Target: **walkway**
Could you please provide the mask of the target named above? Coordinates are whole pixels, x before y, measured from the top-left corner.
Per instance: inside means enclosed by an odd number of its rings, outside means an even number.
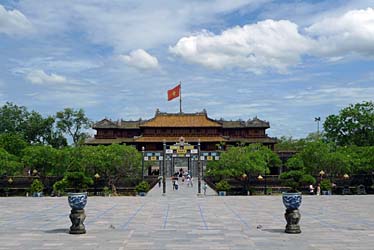
[[[208,195],[201,198],[197,197],[197,180],[191,189],[182,184],[177,192],[172,190],[170,181],[167,181],[167,195],[162,197],[162,189],[157,186],[145,197],[90,197],[86,209],[87,218],[85,222],[87,231],[86,235],[71,235],[67,233],[70,223],[68,218],[69,210],[66,197],[46,197],[42,198],[20,197],[0,198],[0,249],[140,249],[163,249],[184,250],[213,249],[230,249],[290,250],[294,249],[317,250],[343,250],[372,250],[374,245],[374,196],[304,196],[301,211],[301,228],[304,233],[297,235],[290,235],[283,232],[285,226],[284,209],[280,196],[236,196],[218,197],[212,190],[208,190]]]

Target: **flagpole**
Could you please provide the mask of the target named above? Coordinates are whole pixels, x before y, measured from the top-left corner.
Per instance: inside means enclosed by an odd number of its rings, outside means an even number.
[[[182,89],[181,80],[180,83],[180,113],[182,113]]]

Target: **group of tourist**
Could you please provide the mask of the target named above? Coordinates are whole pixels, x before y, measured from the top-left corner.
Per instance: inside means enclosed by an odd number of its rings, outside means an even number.
[[[185,182],[187,183],[187,187],[193,187],[193,179],[191,175],[188,171],[185,171],[181,168],[178,173],[177,171],[171,178],[173,189],[174,190],[178,190],[179,186],[178,179],[179,181],[180,179],[183,186]]]

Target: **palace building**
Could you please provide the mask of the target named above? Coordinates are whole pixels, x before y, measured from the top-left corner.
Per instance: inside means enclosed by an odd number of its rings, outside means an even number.
[[[126,120],[113,121],[108,119],[104,119],[94,124],[93,128],[97,131],[96,135],[85,142],[89,145],[106,145],[115,143],[135,146],[139,151],[145,148],[148,151],[162,151],[164,141],[169,145],[176,143],[182,136],[186,143],[195,145],[200,141],[201,147],[201,151],[209,151],[224,150],[224,147],[231,145],[245,145],[253,143],[260,143],[274,150],[274,145],[277,139],[269,137],[266,133],[266,129],[270,128],[269,122],[261,120],[256,117],[246,121],[240,120],[230,121],[222,119],[217,120],[209,118],[206,111],[194,113],[165,113],[157,110],[154,117],[148,120],[144,120],[140,119],[136,121]]]

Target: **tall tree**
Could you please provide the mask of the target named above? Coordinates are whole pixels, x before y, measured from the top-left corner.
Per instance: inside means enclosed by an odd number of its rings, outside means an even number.
[[[324,123],[325,137],[326,135],[327,140],[334,142],[338,145],[342,146],[346,145],[369,146],[374,146],[374,104],[371,100],[370,102],[357,103],[357,104],[349,106],[340,110],[339,115],[331,115],[327,117]]]
[[[45,118],[39,113],[35,111],[29,112],[26,107],[22,106],[18,106],[15,104],[8,102],[0,108],[0,134],[10,134],[14,136],[22,137],[27,143],[32,144],[47,144],[57,148],[67,145],[66,140],[60,132],[55,129],[55,118],[51,116]]]
[[[113,192],[116,193],[116,184],[121,178],[130,177],[135,177],[140,175],[141,163],[141,155],[134,147],[123,145],[114,144],[107,146],[87,146],[79,147],[81,151],[82,155],[81,162],[84,165],[88,175],[93,177],[95,173],[99,173],[102,177],[107,180],[108,185],[111,186]]]
[[[72,139],[75,146],[80,145],[89,135],[83,130],[91,128],[92,123],[86,116],[83,109],[75,110],[71,108],[65,108],[64,111],[57,112],[56,116],[57,120],[57,127],[64,133],[68,134]]]
[[[29,114],[26,107],[22,106],[18,106],[10,102],[8,102],[0,108],[0,133],[24,133],[24,132]]]
[[[241,181],[245,190],[248,190],[249,183],[250,177],[256,176],[256,178],[259,174],[263,175],[269,173],[269,167],[280,166],[281,162],[278,156],[273,152],[269,149],[261,145],[257,144],[253,144],[243,147],[230,147],[227,151],[223,152],[221,156],[219,161],[215,162],[209,162],[207,172],[208,175],[217,176],[221,179],[228,177],[234,177]]]
[[[55,149],[49,146],[29,146],[22,151],[23,157],[22,156],[22,161],[25,165],[27,167],[31,167],[29,168],[36,169],[42,176],[52,175],[54,174],[55,168],[57,164],[57,149]]]
[[[23,165],[18,159],[18,157],[7,152],[5,149],[1,148],[0,149],[0,175],[13,175],[22,173]]]
[[[5,150],[11,154],[18,156],[21,156],[21,153],[23,149],[29,145],[24,139],[23,135],[22,134],[14,133],[1,133],[0,136],[0,147],[4,148]]]

